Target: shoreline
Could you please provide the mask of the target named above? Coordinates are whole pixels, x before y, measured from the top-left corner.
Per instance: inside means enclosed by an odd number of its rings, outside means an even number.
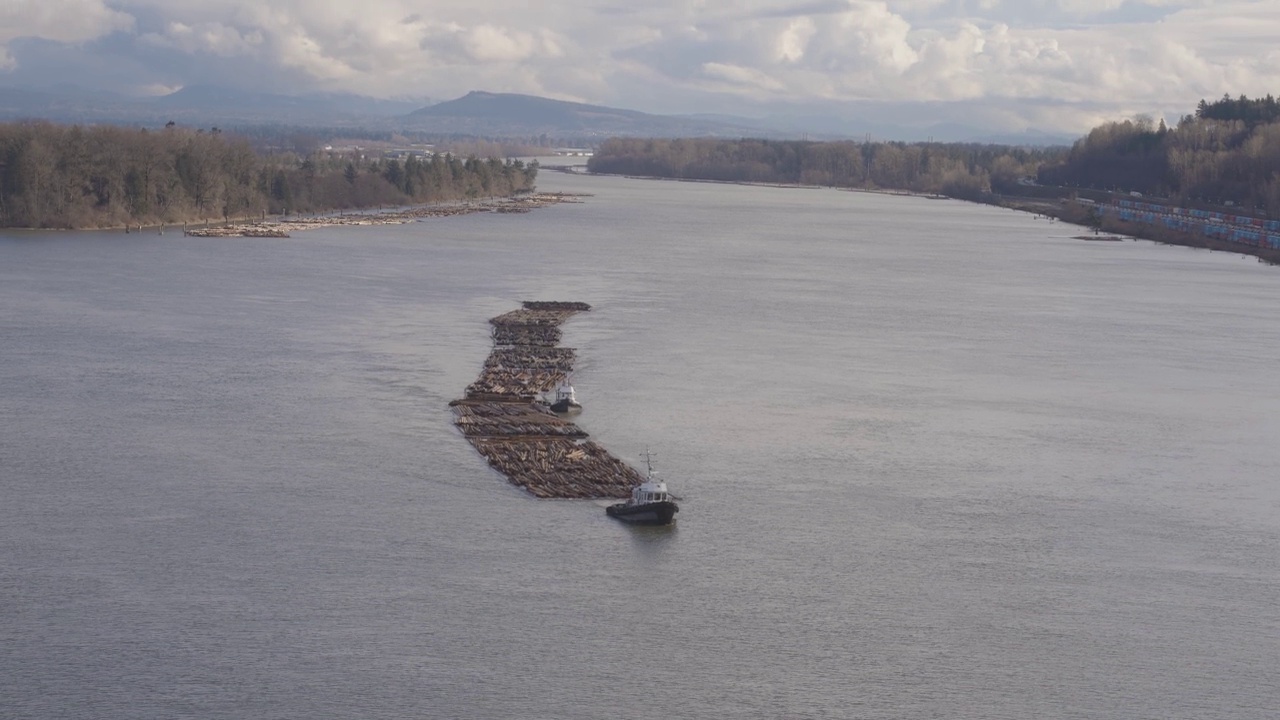
[[[290,237],[287,230],[300,230],[347,225],[379,225],[402,224],[424,219],[488,212],[520,214],[551,205],[566,203],[575,204],[584,202],[581,198],[590,197],[589,193],[540,192],[535,191],[514,196],[371,208],[353,208],[292,215],[260,215],[192,221],[82,227],[3,227],[0,231],[41,232],[123,232],[127,234],[153,232],[163,236],[166,232],[178,232],[185,236],[198,237]]]
[[[1095,229],[1082,209],[1077,213],[1068,207],[1069,199],[1044,199],[994,195],[984,201],[909,190],[770,183],[742,181],[708,180],[586,172],[590,175],[605,175],[638,179],[683,182],[698,182],[793,189],[817,189],[828,188],[841,191],[933,199],[946,199],[1004,208],[1050,218],[1091,230]],[[1153,242],[1164,245],[1188,247],[1216,252],[1227,252],[1257,258],[1259,262],[1271,265],[1280,265],[1280,250],[1243,245],[1161,227],[1151,226],[1104,217],[1098,230],[1107,237],[1073,236],[1073,239],[1092,241],[1107,239],[1113,241],[1129,238]]]
[[[183,228],[184,235],[192,237],[263,237],[286,238],[294,231],[340,226],[363,226],[405,224],[422,220],[488,212],[508,214],[523,214],[542,207],[565,203],[581,203],[585,195],[565,193],[538,193],[534,192],[512,197],[411,206],[402,206],[398,209],[361,211],[357,214],[339,213],[316,214],[276,220],[224,223],[220,225],[196,229]]]
[[[1066,199],[1053,201],[1028,199],[1020,202],[1016,198],[1000,197],[987,204],[1050,218],[1090,230],[1093,235],[1078,235],[1073,238],[1088,241],[1133,239],[1148,241],[1164,245],[1186,247],[1214,252],[1227,252],[1257,258],[1258,262],[1270,265],[1280,265],[1280,250],[1239,244],[1173,229],[1131,222],[1104,215],[1096,225],[1090,222],[1088,211],[1081,206],[1071,207],[1071,201]]]

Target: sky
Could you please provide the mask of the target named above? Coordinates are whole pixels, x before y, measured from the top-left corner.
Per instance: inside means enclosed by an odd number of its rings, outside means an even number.
[[[1280,93],[1280,0],[720,0],[144,0],[0,0],[0,84],[34,87],[69,84],[137,95],[159,95],[198,83],[288,94],[339,90],[381,97],[451,99],[475,90],[524,93],[658,113],[724,113],[759,117],[782,114],[831,114],[887,122],[953,122],[1016,131],[1081,132],[1103,121],[1145,114],[1177,120],[1203,98]]]

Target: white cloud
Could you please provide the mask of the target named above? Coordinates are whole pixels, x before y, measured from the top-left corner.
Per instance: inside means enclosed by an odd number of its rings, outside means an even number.
[[[1078,15],[1091,15],[1118,9],[1125,4],[1125,0],[1057,0],[1056,5],[1066,12]]]
[[[1234,2],[1210,6],[1203,2],[1148,2],[1143,5],[1174,7],[1155,22],[1114,22],[1092,26],[1076,24],[1064,28],[963,19],[914,26],[898,11],[937,9],[938,4],[848,0],[846,5],[809,16],[746,18],[718,25],[715,33],[658,34],[637,57],[691,57],[703,72],[684,75],[679,61],[665,64],[667,80],[704,88],[710,67],[722,81],[731,74],[734,82],[717,86],[716,91],[754,98],[907,101],[1006,99],[1055,104],[1063,102],[1153,110],[1190,106],[1201,97],[1214,97],[1224,92],[1258,94],[1272,91],[1280,73],[1272,38],[1280,36],[1280,1]],[[1099,12],[1121,6],[1114,0],[1090,3],[1062,1],[1056,9],[1073,12]]]
[[[101,0],[5,0],[0,5],[0,45],[18,38],[36,38],[71,43],[93,39],[120,30],[125,30],[133,26],[133,19],[130,15],[111,9]]]
[[[0,5],[0,71],[11,71],[19,65],[7,46],[11,41],[21,38],[41,39],[63,43],[79,43],[133,27],[133,19],[130,15],[110,9],[102,0],[1,0]]]
[[[191,54],[203,53],[224,57],[256,54],[257,50],[263,43],[262,33],[254,30],[243,33],[238,29],[218,22],[205,22],[193,26],[180,22],[170,22],[164,33],[149,33],[141,36],[141,41],[158,47],[165,47]]]
[[[323,3],[306,0],[278,0],[268,3],[246,0],[118,0],[138,12],[170,19],[163,30],[141,34],[140,42],[190,55],[248,58],[293,72],[298,79],[321,87],[384,94],[400,92],[460,93],[500,76],[505,83],[517,79],[530,90],[543,87],[538,77],[570,53],[574,43],[539,19],[554,19],[556,13],[547,9],[526,17],[497,3],[444,2],[433,4],[427,13],[417,0],[369,0],[359,3]],[[426,79],[449,88],[425,87]]]
[[[179,85],[168,85],[161,83],[152,83],[135,88],[136,95],[146,97],[158,97],[168,95],[181,90],[183,86]]]
[[[289,89],[340,89],[378,95],[421,94],[450,98],[472,89],[525,92],[660,111],[715,111],[726,102],[931,102],[1016,102],[1026,108],[1057,107],[1049,116],[1073,122],[1106,110],[1188,108],[1201,97],[1273,92],[1280,78],[1280,0],[762,0],[745,4],[710,3],[705,0],[564,0],[558,3],[516,4],[501,0],[363,0],[358,3],[285,0],[0,0],[0,69],[23,72],[20,39],[33,38],[91,48],[96,40],[114,35],[111,53],[125,53],[132,42],[139,66],[154,73],[136,84],[184,85],[183,69],[198,66],[205,82],[223,72],[227,85],[287,81]],[[1062,103],[1089,109],[1069,113]]]
[[[519,30],[487,23],[483,23],[467,28],[454,26],[453,30],[457,35],[467,60],[477,63],[506,63],[523,62],[538,59],[553,59],[561,57],[565,54],[561,41],[556,38],[555,34],[545,29],[534,32]]]
[[[727,86],[733,86],[744,90],[749,93],[754,93],[761,90],[768,91],[778,91],[784,89],[779,81],[756,69],[721,63],[705,63],[701,69],[707,78],[714,80],[724,81]]]
[[[804,17],[791,20],[777,38],[774,61],[795,63],[803,59],[809,42],[818,31],[812,18]]]

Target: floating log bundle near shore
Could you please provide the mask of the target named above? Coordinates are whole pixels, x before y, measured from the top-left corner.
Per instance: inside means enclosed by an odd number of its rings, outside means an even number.
[[[499,198],[445,205],[428,205],[395,210],[362,212],[351,214],[342,213],[331,215],[286,218],[278,220],[226,224],[185,230],[185,235],[199,237],[289,237],[289,231],[338,226],[402,224],[432,218],[440,218],[486,212],[521,213],[559,203],[580,203],[579,195],[564,193],[532,193],[506,198]]]
[[[219,237],[247,237],[270,238],[286,238],[291,236],[281,225],[274,223],[263,223],[265,224],[217,226],[185,230],[184,234],[189,236],[210,238]]]
[[[479,379],[467,387],[465,398],[451,402],[456,423],[463,435],[492,466],[507,477],[510,482],[539,498],[613,498],[629,496],[632,487],[644,481],[639,473],[591,441],[580,427],[550,411],[538,396],[554,389],[571,374],[577,353],[571,348],[557,347],[561,337],[560,325],[577,313],[591,310],[587,303],[526,301],[521,308],[490,319],[495,347],[486,360]]]

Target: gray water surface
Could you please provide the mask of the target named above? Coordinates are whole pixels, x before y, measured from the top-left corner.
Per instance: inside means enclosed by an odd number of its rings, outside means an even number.
[[[543,172],[540,189],[591,191],[595,197],[522,215],[477,215],[386,227],[309,230],[288,239],[206,239],[123,233],[0,233],[0,717],[11,718],[1269,718],[1280,705],[1280,382],[1280,271],[1239,256],[1138,243],[1081,242],[1072,228],[985,206],[857,193],[578,177]],[[647,446],[683,504],[674,529],[635,529],[606,519],[601,501],[533,501],[490,470],[453,427],[447,405],[476,375],[490,347],[487,320],[527,299],[580,300],[595,307],[567,323],[565,344],[578,348],[579,425],[633,465]]]

